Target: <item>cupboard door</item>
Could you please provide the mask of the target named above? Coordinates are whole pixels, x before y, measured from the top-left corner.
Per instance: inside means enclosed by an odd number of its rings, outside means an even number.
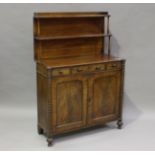
[[[89,125],[97,124],[106,122],[107,121],[116,119],[118,116],[119,105],[120,85],[120,72],[118,71],[116,72],[110,72],[95,74],[89,79],[89,102],[88,117],[88,121]]]
[[[87,91],[87,82],[85,78],[81,76],[73,76],[69,77],[59,77],[52,80],[52,102],[53,100],[52,107],[53,119],[54,129],[53,129],[55,133],[60,133],[65,132],[70,130],[74,130],[82,127],[85,126],[86,122],[86,117]]]

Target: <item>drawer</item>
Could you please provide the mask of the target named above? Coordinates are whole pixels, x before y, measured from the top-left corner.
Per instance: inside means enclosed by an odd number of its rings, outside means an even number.
[[[88,66],[80,66],[72,68],[72,74],[81,73],[85,73],[89,71],[88,68]]]
[[[70,73],[70,69],[68,68],[63,68],[59,69],[54,69],[52,72],[52,76],[56,76],[65,75],[69,75]]]
[[[108,63],[107,66],[107,70],[111,70],[120,69],[121,67],[121,63],[119,62],[110,62],[112,63]]]
[[[90,71],[92,72],[101,71],[105,71],[106,69],[106,68],[105,64],[94,64],[96,65],[91,65],[89,68]]]

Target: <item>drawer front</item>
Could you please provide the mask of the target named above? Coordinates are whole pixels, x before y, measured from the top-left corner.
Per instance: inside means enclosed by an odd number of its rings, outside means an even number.
[[[68,68],[61,68],[53,69],[52,72],[52,76],[59,76],[70,75],[85,73],[101,72],[102,72],[110,70],[112,71],[113,70],[117,70],[121,68],[121,62],[111,62],[107,63],[98,64],[88,65],[80,66]]]
[[[119,62],[110,62],[112,63],[107,63],[107,70],[116,70],[121,68],[121,63]]]
[[[65,75],[69,75],[70,73],[70,69],[68,68],[65,68],[61,69],[54,69],[52,72],[52,76],[58,76]]]
[[[89,71],[91,72],[104,71],[106,70],[106,65],[104,64],[97,64],[89,66]]]
[[[89,67],[87,66],[79,66],[77,67],[73,67],[72,70],[72,74],[83,73],[88,73],[89,71]]]

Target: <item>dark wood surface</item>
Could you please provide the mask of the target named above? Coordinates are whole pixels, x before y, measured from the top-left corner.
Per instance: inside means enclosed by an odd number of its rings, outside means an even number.
[[[81,57],[81,56],[73,58],[72,57],[70,58],[53,59],[52,60],[50,59],[44,59],[38,62],[41,64],[42,64],[50,69],[50,68],[54,67],[54,68],[58,67],[71,66],[75,65],[74,66],[82,65],[93,64],[99,63],[110,62],[120,61],[122,60],[123,62],[123,59],[116,57],[104,55],[101,55],[97,56],[88,56],[84,57],[86,56]]]
[[[118,129],[122,127],[122,107],[124,72],[125,59],[123,59],[114,57],[110,55],[110,41],[106,45],[105,38],[106,37],[110,40],[111,34],[109,32],[109,19],[110,15],[106,12],[85,12],[77,13],[35,13],[34,18],[34,53],[37,66],[37,76],[38,122],[38,133],[41,134],[46,133],[48,145],[52,144],[54,136],[60,134],[78,130],[89,127],[110,122],[111,121],[117,120]],[[109,47],[107,52],[104,47]]]
[[[89,96],[91,100],[90,99],[88,114],[89,120],[89,124],[93,124],[102,123],[107,120],[116,119],[117,119],[118,115],[119,100],[120,88],[120,71],[111,71],[113,72],[108,72],[100,73],[93,75],[89,80]]]
[[[109,16],[108,12],[60,12],[62,13],[58,12],[51,12],[53,13],[47,12],[40,12],[38,13],[34,13],[34,18],[38,18],[36,19],[41,18],[80,18],[84,17],[82,18],[86,17],[88,18],[97,17],[102,17]]]
[[[87,56],[92,56],[101,55],[101,53],[104,53],[104,43],[105,37],[110,37],[109,30],[105,27],[107,26],[105,22],[106,21],[105,16],[108,17],[108,13],[103,13],[63,13],[36,13],[34,17],[34,32],[35,58],[36,60],[43,59],[51,59],[68,57]],[[56,18],[51,18],[51,17],[55,17]],[[77,17],[79,18],[74,18]]]

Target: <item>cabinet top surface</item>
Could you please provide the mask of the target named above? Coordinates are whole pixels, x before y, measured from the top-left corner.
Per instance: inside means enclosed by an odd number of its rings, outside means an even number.
[[[51,12],[53,13],[49,12],[38,12],[34,13],[34,18],[70,18],[75,17],[75,18],[77,17],[81,17],[79,18],[84,17],[103,17],[108,15],[108,12],[104,11],[106,12]]]
[[[79,57],[72,59],[74,58],[69,58],[55,59],[51,60],[53,59],[49,60],[51,59],[45,59],[37,62],[43,64],[45,66],[50,69],[50,68],[63,67],[68,67],[82,65],[94,64],[99,63],[109,62],[118,61],[126,61],[123,59],[111,56],[109,56],[103,55],[105,56],[100,55],[102,56],[90,57]]]

